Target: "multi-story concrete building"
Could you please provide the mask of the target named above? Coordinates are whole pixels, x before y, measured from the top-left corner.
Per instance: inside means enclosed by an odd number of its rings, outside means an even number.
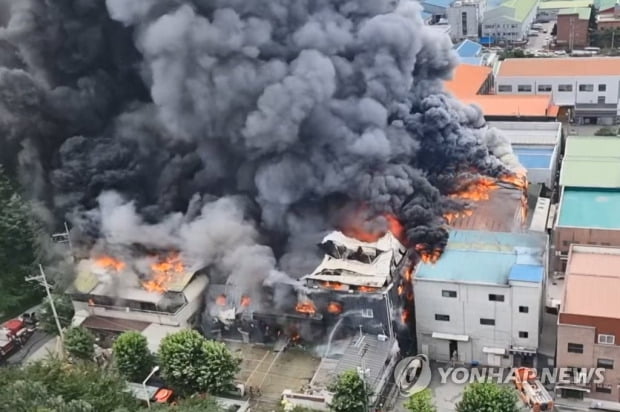
[[[590,41],[589,30],[590,16],[593,10],[589,7],[574,7],[560,10],[557,15],[557,26],[556,45],[571,50],[588,46]]]
[[[453,230],[448,245],[439,261],[434,264],[421,263],[413,274],[418,350],[433,359],[443,361],[453,360],[466,363],[476,362],[492,366],[535,365],[539,339],[541,307],[545,274],[546,235],[526,233],[500,233],[460,230]]]
[[[512,43],[525,41],[530,28],[536,17],[538,0],[507,0],[495,7],[490,8],[484,13],[481,31],[482,36],[486,39],[493,39],[488,42],[501,42]]]
[[[454,43],[465,39],[476,40],[480,37],[480,28],[483,16],[486,9],[486,0],[455,0],[446,11],[448,23],[451,28],[451,37]]]
[[[565,271],[570,244],[601,245],[620,246],[620,185],[620,139],[613,137],[596,136],[592,137],[568,136],[560,176],[560,184],[562,191],[556,217],[553,243],[555,251],[553,269],[559,275]]]
[[[537,21],[546,22],[558,19],[558,15],[562,10],[576,8],[590,8],[593,4],[593,0],[552,0],[550,1],[542,1],[538,4]]]
[[[620,57],[582,57],[578,58],[564,58],[544,59],[534,58],[508,59],[501,62],[497,71],[495,85],[497,94],[546,95],[551,95],[555,105],[567,107],[572,118],[580,124],[595,124],[608,125],[617,123],[620,113],[619,104],[620,88]]]
[[[620,289],[620,249],[615,248],[574,245],[570,251],[566,273],[564,296],[559,314],[557,340],[557,366],[561,368],[604,368],[604,382],[563,385],[559,388],[559,395],[565,397],[582,397],[585,391],[589,392],[588,397],[618,402],[620,398],[619,388],[620,374],[620,301],[617,294]]]

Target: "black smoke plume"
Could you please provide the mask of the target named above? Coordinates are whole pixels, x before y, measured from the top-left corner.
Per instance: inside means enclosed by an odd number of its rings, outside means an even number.
[[[499,176],[513,166],[497,157],[512,153],[508,143],[498,135],[488,136],[480,110],[462,105],[443,91],[442,81],[450,76],[457,61],[448,38],[439,36],[424,26],[415,0],[22,0],[0,7],[5,26],[0,32],[0,161],[22,181],[33,200],[47,205],[56,224],[68,218],[87,240],[114,244],[151,243],[183,249],[224,271],[239,271],[260,277],[240,256],[261,256],[258,272],[280,269],[297,278],[312,264],[312,249],[324,231],[339,226],[342,211],[363,206],[369,217],[395,215],[404,224],[408,243],[441,250],[448,239],[442,214],[459,206],[447,198],[460,172]]]

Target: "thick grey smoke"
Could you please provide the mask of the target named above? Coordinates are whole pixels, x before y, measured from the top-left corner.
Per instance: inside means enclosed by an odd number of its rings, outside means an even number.
[[[459,173],[475,171],[493,176],[509,172],[510,149],[502,137],[486,130],[480,110],[462,105],[443,91],[442,81],[450,76],[457,61],[448,38],[438,36],[424,26],[415,0],[106,0],[60,0],[49,2],[26,0],[12,3],[10,21],[0,33],[0,140],[3,150],[0,161],[28,182],[32,196],[50,206],[57,220],[68,216],[85,236],[112,244],[140,243],[150,247],[175,247],[197,260],[226,272],[265,280],[277,267],[298,278],[314,263],[312,250],[325,230],[344,225],[346,211],[360,210],[371,219],[387,214],[394,215],[404,224],[408,243],[434,249],[445,247],[447,236],[442,214],[459,206],[448,198]]]

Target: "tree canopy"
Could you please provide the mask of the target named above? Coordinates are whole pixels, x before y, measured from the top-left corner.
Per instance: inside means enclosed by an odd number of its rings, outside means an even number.
[[[76,327],[68,330],[64,335],[64,346],[68,353],[79,359],[92,360],[94,355],[94,350],[95,338],[87,329],[80,327]]]
[[[345,372],[338,376],[336,380],[328,389],[334,394],[331,404],[329,406],[331,411],[338,412],[357,412],[367,410],[369,398],[369,394],[363,380],[355,370]]]
[[[191,394],[205,391],[212,394],[218,394],[231,389],[235,375],[239,369],[240,360],[236,359],[224,344],[206,339],[196,331],[190,330],[184,330],[167,336],[161,342],[159,352],[159,360],[163,375],[168,383],[175,389],[184,394]]]
[[[43,295],[42,291],[25,281],[25,277],[31,275],[34,271],[38,255],[38,249],[36,239],[37,229],[29,209],[16,190],[0,166],[0,318],[14,316],[31,305],[37,303]]]
[[[430,390],[426,389],[412,395],[405,404],[405,408],[409,411],[414,412],[436,412],[437,410],[433,403],[431,394]]]
[[[67,295],[61,294],[63,295],[52,295],[60,323],[62,328],[66,328],[70,326],[74,315],[74,309],[70,297]],[[49,299],[46,298],[39,312],[40,328],[49,334],[55,335],[59,334]]]
[[[518,412],[516,391],[512,388],[506,386],[485,382],[483,383],[472,383],[466,387],[461,401],[456,404],[456,412]]]
[[[130,381],[135,382],[142,382],[148,375],[154,364],[154,359],[148,348],[148,343],[146,337],[135,331],[128,331],[121,334],[114,343],[113,350],[115,363],[120,373]]]

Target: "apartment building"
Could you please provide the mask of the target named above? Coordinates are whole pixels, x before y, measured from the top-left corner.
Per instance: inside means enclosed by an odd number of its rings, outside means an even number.
[[[570,244],[620,246],[620,216],[617,212],[620,208],[620,138],[604,136],[569,136],[566,142],[565,153],[560,174],[560,186],[562,190],[554,227],[554,256],[553,271],[561,273],[565,272]]]
[[[497,94],[544,95],[551,95],[554,105],[569,107],[571,116],[578,124],[592,124],[609,125],[617,123],[620,113],[619,105],[620,97],[620,57],[591,57],[587,58],[565,58],[543,59],[536,58],[508,59],[500,63],[496,76],[495,86]]]
[[[453,230],[450,234],[448,245],[441,258],[434,264],[420,263],[416,269],[413,282],[416,307],[415,312],[418,350],[432,359],[442,361],[454,360],[465,363],[477,362],[484,365],[499,366],[526,365],[536,366],[539,339],[541,304],[545,274],[545,264],[546,236],[528,233],[499,233],[463,230]]]
[[[588,392],[586,397],[618,402],[620,398],[619,387],[620,375],[620,301],[617,296],[620,286],[620,249],[616,248],[575,245],[571,247],[566,271],[565,290],[558,321],[557,346],[557,367],[575,370],[582,368],[604,368],[604,382],[582,382],[569,385],[561,385],[557,390],[560,397],[582,397]]]
[[[509,43],[522,42],[527,39],[527,35],[536,16],[538,0],[506,0],[496,7],[490,8],[484,13],[481,30],[482,37],[489,39],[491,43],[504,42]]]

